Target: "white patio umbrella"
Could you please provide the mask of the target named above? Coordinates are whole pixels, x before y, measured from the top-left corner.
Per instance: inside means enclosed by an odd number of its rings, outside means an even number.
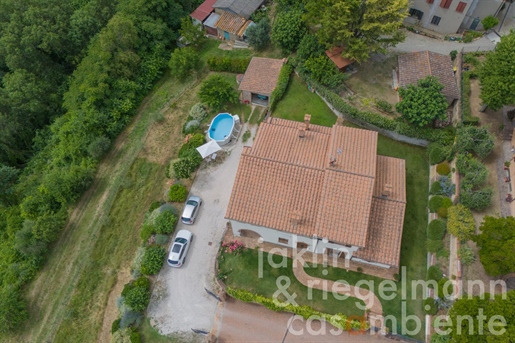
[[[204,158],[208,156],[221,150],[221,148],[215,140],[212,140],[207,143],[195,149],[201,154],[202,158]]]

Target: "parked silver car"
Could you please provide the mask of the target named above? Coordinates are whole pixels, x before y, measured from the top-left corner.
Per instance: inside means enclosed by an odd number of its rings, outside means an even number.
[[[193,234],[188,230],[180,230],[177,234],[174,241],[169,253],[168,257],[167,262],[171,267],[180,267],[184,264],[186,256],[190,246],[193,239]]]
[[[182,223],[190,225],[194,223],[196,217],[199,211],[200,205],[201,207],[202,202],[201,198],[197,196],[190,196],[187,201],[182,214],[181,219]]]

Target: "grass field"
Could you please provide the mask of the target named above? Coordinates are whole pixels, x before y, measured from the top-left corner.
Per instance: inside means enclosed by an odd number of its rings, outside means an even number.
[[[268,262],[268,254],[263,254],[263,277],[259,278],[259,256],[256,250],[247,249],[242,253],[238,255],[227,253],[221,254],[219,258],[219,275],[225,275],[228,277],[223,281],[229,286],[235,288],[242,289],[271,298],[278,296],[278,300],[283,301],[287,300],[281,292],[278,292],[278,277],[285,276],[292,283],[286,286],[287,292],[291,295],[296,294],[294,301],[299,305],[306,305],[322,312],[331,314],[342,313],[346,315],[363,315],[364,311],[359,309],[356,304],[364,305],[363,301],[350,297],[344,300],[337,300],[330,291],[325,294],[320,290],[313,289],[309,290],[297,280],[293,273],[291,259],[287,258],[287,267],[281,268],[274,268]],[[275,263],[279,264],[283,258],[279,256],[271,255],[271,257]]]
[[[328,107],[318,95],[309,91],[306,84],[301,79],[294,74],[291,79],[286,92],[282,100],[277,105],[271,116],[276,117],[303,122],[305,114],[311,114],[311,123],[326,126],[332,126],[336,121],[337,117]]]

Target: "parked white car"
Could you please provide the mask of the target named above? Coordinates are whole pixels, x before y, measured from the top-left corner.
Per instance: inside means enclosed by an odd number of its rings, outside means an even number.
[[[172,267],[181,267],[185,262],[186,256],[190,246],[193,239],[193,234],[188,230],[179,230],[175,238],[169,253],[167,261],[168,265]]]

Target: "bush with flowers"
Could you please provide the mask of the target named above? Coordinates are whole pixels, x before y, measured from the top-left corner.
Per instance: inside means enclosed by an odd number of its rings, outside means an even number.
[[[238,254],[245,250],[242,242],[235,240],[233,241],[227,242],[223,242],[222,245],[223,251],[226,253],[231,253]]]

